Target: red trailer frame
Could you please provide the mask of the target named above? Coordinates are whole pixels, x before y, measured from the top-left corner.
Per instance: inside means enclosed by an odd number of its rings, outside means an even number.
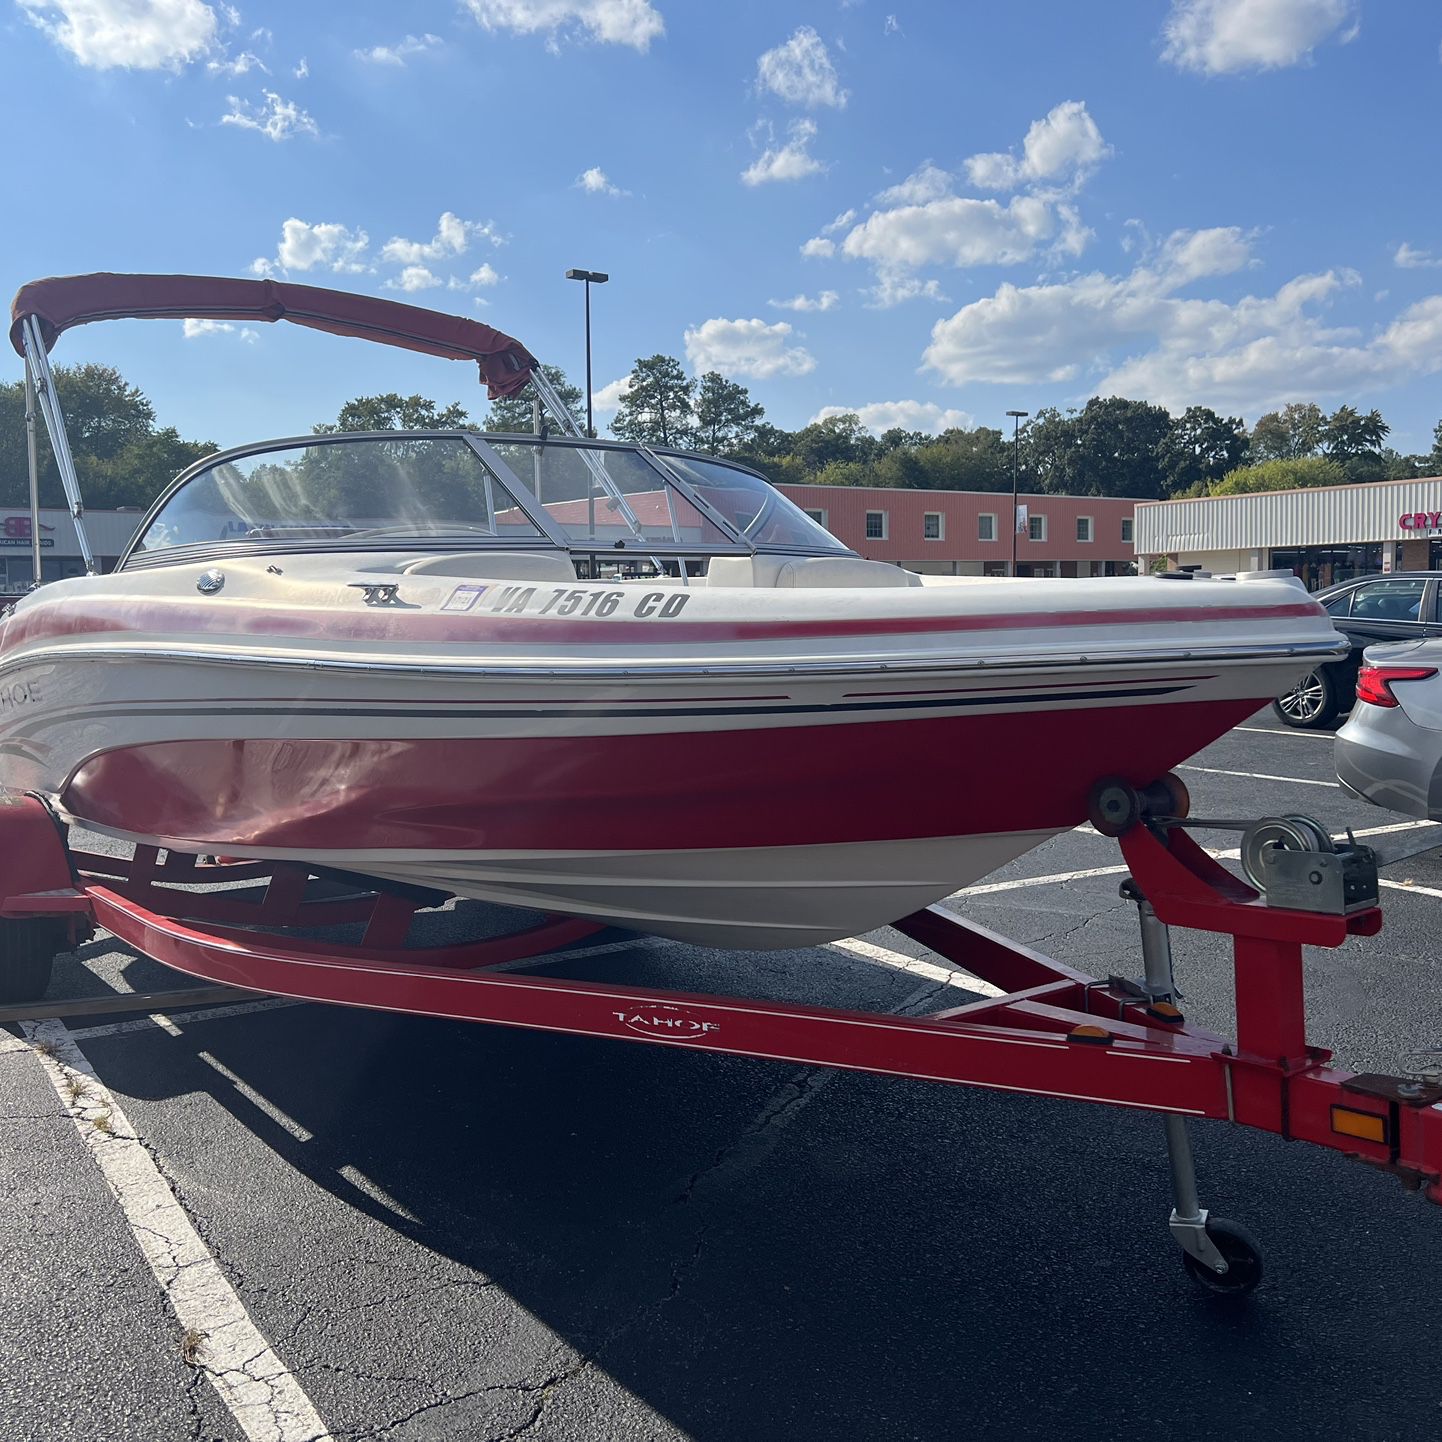
[[[295,863],[204,866],[193,856],[141,847],[127,860],[68,850],[64,828],[37,797],[10,795],[0,806],[0,915],[11,928],[40,917],[70,917],[72,927],[98,926],[168,967],[214,982],[293,998],[835,1067],[1157,1111],[1165,1115],[1178,1200],[1171,1224],[1190,1272],[1215,1292],[1247,1292],[1260,1276],[1260,1251],[1246,1233],[1198,1207],[1184,1118],[1223,1119],[1334,1149],[1385,1170],[1442,1203],[1442,1077],[1357,1074],[1329,1066],[1331,1054],[1306,1040],[1302,947],[1337,947],[1350,935],[1375,935],[1382,921],[1375,906],[1342,915],[1277,908],[1211,858],[1184,831],[1140,810],[1118,838],[1132,876],[1122,889],[1140,908],[1145,978],[1094,978],[934,906],[894,923],[898,930],[1006,993],[915,1018],[502,972],[498,967],[574,944],[600,927],[561,918],[510,936],[440,949],[405,945],[414,912],[449,899],[440,893],[315,872]],[[1168,926],[1225,934],[1233,938],[1237,1035],[1235,1044],[1191,1025],[1174,1003]],[[358,945],[325,943],[271,930],[350,923],[365,926]],[[207,880],[262,882],[259,900],[229,891],[182,889]]]

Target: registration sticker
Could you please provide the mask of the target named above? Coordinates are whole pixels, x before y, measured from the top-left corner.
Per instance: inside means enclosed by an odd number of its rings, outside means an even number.
[[[455,587],[441,609],[445,611],[464,612],[472,610],[487,589],[486,585],[464,584]]]

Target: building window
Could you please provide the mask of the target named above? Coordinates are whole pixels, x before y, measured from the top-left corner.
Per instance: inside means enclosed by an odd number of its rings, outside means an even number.
[[[828,527],[827,512],[822,509],[805,509],[805,514],[824,528]]]
[[[942,513],[928,512],[923,514],[923,538],[927,540],[944,540],[944,522]]]
[[[1028,522],[1028,532],[1030,541],[1045,541],[1047,537],[1047,530],[1046,517],[1042,515],[1030,515]]]
[[[887,513],[883,511],[867,511],[865,517],[865,537],[869,540],[887,540]]]
[[[1132,544],[1134,539],[1134,519],[1130,517],[1126,517],[1121,520],[1121,539],[1123,543]]]
[[[1076,540],[1080,543],[1091,543],[1094,538],[1094,527],[1093,518],[1084,516],[1076,518]]]
[[[982,513],[978,519],[978,540],[983,541],[994,541],[996,537],[996,524],[997,518],[994,513]]]

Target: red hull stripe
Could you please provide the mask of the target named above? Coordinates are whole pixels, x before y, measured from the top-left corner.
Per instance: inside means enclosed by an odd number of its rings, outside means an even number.
[[[285,610],[222,600],[209,606],[154,600],[131,602],[117,598],[103,609],[68,600],[29,608],[9,621],[0,639],[3,651],[40,640],[116,631],[425,643],[454,642],[504,644],[669,646],[681,642],[749,642],[778,640],[981,633],[1101,626],[1126,626],[1265,621],[1322,616],[1321,607],[1311,601],[1279,605],[1185,606],[1122,610],[1056,611],[994,615],[906,616],[788,621],[583,620],[502,615],[465,617],[428,613],[370,611],[362,615],[323,609]]]
[[[66,791],[63,804],[76,819],[136,834],[185,841],[244,857],[248,848],[438,850],[658,850],[827,844],[1071,827],[1085,819],[1087,793],[1094,778],[1114,774],[1145,785],[1255,711],[1262,698],[1187,704],[1161,703],[693,733],[583,737],[343,740],[203,740],[157,743],[108,752],[83,765]]]

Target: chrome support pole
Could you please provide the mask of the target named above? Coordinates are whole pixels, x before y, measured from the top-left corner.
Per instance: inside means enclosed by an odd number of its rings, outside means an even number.
[[[42,556],[39,497],[39,474],[36,411],[36,391],[33,367],[27,350],[25,357],[25,419],[29,488],[32,563],[33,569],[32,584],[39,585],[42,577]]]
[[[36,317],[27,315],[22,322],[22,336],[26,359],[33,368],[35,388],[49,437],[87,574],[96,574],[97,569],[83,522],[84,510],[77,476],[51,369]]]
[[[1206,1231],[1208,1211],[1200,1206],[1193,1153],[1185,1117],[1166,1113],[1163,1118],[1175,1204],[1169,1219],[1169,1229],[1181,1248],[1218,1275],[1226,1275],[1230,1266]],[[1145,989],[1152,1003],[1174,1000],[1175,988],[1169,930],[1131,880],[1123,884],[1122,893],[1137,904],[1141,934]]]

